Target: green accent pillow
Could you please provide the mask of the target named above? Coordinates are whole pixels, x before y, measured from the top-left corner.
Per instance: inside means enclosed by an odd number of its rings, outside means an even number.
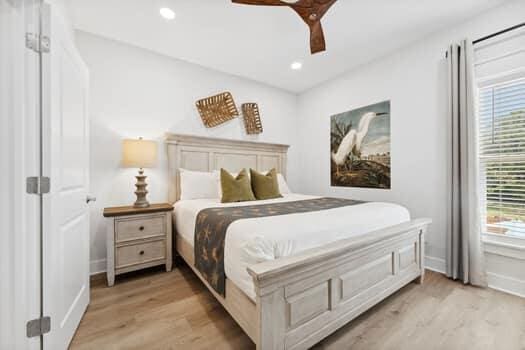
[[[224,203],[240,202],[245,201],[255,201],[256,199],[252,191],[250,180],[246,169],[241,170],[237,176],[238,177],[233,177],[229,172],[221,168],[220,177],[221,187],[222,191],[222,195],[221,202]]]
[[[281,198],[282,196],[280,192],[278,182],[277,173],[276,169],[272,169],[265,175],[262,174],[250,168],[251,184],[255,197],[259,200],[272,199],[277,198]]]

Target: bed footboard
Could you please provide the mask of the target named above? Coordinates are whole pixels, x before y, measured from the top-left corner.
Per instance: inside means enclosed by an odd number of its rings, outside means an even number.
[[[257,316],[258,320],[257,349],[262,350],[307,349],[416,278],[421,283],[424,276],[424,235],[431,219],[417,219],[409,222],[387,228],[365,235],[359,240],[349,239],[306,251],[298,255],[254,265],[247,270],[253,278],[257,295]]]

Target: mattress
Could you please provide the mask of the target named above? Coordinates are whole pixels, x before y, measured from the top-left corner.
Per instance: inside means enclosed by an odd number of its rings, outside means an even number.
[[[262,262],[296,254],[302,251],[324,245],[338,240],[361,236],[370,232],[411,220],[407,209],[397,204],[381,202],[367,202],[360,204],[320,211],[240,220],[234,222],[227,228],[224,251],[224,263],[226,276],[251,299],[255,301],[255,293],[253,281],[247,270],[248,266]],[[190,244],[194,246],[195,221],[199,212],[206,208],[254,205],[319,198],[317,197],[298,194],[285,194],[283,198],[239,203],[222,203],[217,199],[206,199],[182,200],[175,203],[174,217],[177,233]]]

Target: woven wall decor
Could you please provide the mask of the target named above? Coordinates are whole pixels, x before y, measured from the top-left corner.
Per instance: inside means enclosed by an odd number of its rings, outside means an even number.
[[[260,117],[258,106],[256,103],[243,103],[242,108],[243,114],[245,127],[247,134],[259,134],[263,132],[263,129]]]
[[[239,115],[236,105],[230,92],[225,92],[196,101],[196,105],[204,124],[208,128],[217,126],[230,120]]]

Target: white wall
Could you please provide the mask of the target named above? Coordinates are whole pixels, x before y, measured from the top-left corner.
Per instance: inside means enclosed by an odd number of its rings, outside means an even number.
[[[475,39],[525,21],[525,1],[514,1],[484,14],[462,25],[426,38],[412,45],[357,69],[302,94],[299,99],[299,114],[302,119],[298,146],[301,150],[302,177],[297,185],[299,191],[314,194],[339,196],[366,200],[398,202],[408,207],[414,217],[431,217],[433,221],[427,239],[427,253],[430,257],[429,262],[437,269],[444,269],[446,220],[448,211],[446,194],[449,157],[447,119],[447,65],[444,55],[449,44],[466,37]],[[330,115],[378,102],[391,99],[391,120],[392,190],[385,190],[330,187],[330,136]]]
[[[157,139],[159,143],[159,168],[146,170],[150,202],[167,202],[167,161],[162,143],[164,132],[171,132],[238,139],[244,139],[283,143],[294,145],[297,127],[297,100],[295,95],[278,89],[149,52],[144,50],[78,31],[76,35],[78,48],[90,71],[91,163],[91,193],[98,198],[91,208],[91,252],[92,272],[105,270],[105,228],[102,213],[103,207],[132,204],[135,200],[134,189],[136,169],[124,169],[120,168],[121,138],[142,136],[147,139]],[[246,136],[241,117],[213,129],[205,129],[195,107],[196,100],[222,91],[231,91],[238,106],[244,102],[259,102],[264,132],[259,136]],[[291,147],[289,155],[289,179],[293,186],[298,161],[297,148]]]

